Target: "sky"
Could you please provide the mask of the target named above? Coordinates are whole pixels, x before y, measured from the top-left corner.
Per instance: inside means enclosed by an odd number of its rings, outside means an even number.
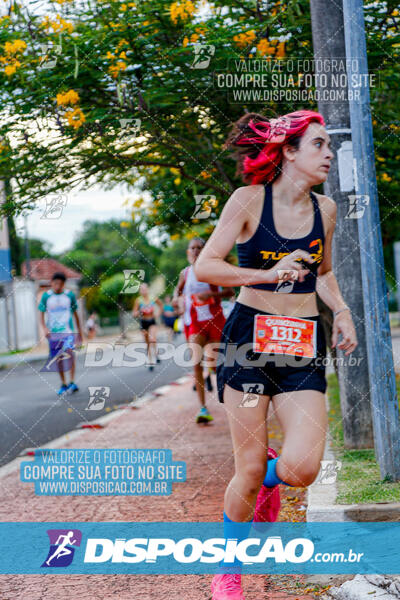
[[[71,192],[66,195],[66,204],[62,209],[61,214],[56,214],[57,218],[44,218],[46,211],[46,203],[45,199],[37,205],[37,209],[28,212],[27,222],[28,232],[28,237],[46,240],[52,244],[51,252],[60,253],[70,248],[76,235],[82,228],[84,221],[88,220],[107,221],[114,218],[122,220],[130,220],[127,214],[127,207],[123,206],[123,202],[128,198],[133,198],[132,194],[125,191],[123,187],[119,186],[110,191],[105,191],[98,187],[94,187],[89,190]],[[25,220],[23,216],[18,216],[15,221],[19,235],[24,236],[25,232],[24,224]]]

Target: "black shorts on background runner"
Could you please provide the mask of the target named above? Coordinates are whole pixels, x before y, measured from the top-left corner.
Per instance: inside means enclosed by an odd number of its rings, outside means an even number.
[[[155,319],[141,319],[140,322],[140,328],[143,330],[148,330],[152,325],[156,325],[156,323]]]
[[[217,385],[219,402],[223,402],[223,392],[225,383],[236,390],[244,392],[252,391],[251,384],[260,384],[264,387],[256,386],[259,394],[271,396],[284,392],[290,392],[302,390],[314,390],[325,393],[327,385],[325,376],[326,342],[320,316],[302,317],[311,320],[315,320],[317,324],[316,341],[317,356],[313,359],[306,359],[298,360],[293,357],[288,358],[289,365],[283,365],[288,357],[277,357],[277,363],[270,361],[270,355],[254,353],[250,347],[246,352],[240,352],[240,347],[253,342],[254,317],[258,314],[270,314],[237,302],[234,307],[226,322],[221,338],[221,347],[217,370]],[[246,358],[246,364],[257,361],[262,362],[262,366],[243,366],[243,359],[237,362],[238,352]]]

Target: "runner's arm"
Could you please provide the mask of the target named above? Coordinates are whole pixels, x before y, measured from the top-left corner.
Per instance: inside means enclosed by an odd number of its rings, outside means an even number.
[[[200,301],[204,301],[211,297],[215,297],[220,299],[227,298],[231,297],[235,295],[234,289],[231,287],[226,287],[221,290],[215,291],[211,291],[197,294],[197,296]]]
[[[198,280],[221,286],[228,287],[266,283],[272,283],[278,280],[274,269],[256,269],[239,267],[231,264],[224,260],[230,252],[247,221],[250,208],[251,195],[246,196],[245,188],[239,188],[233,192],[224,208],[218,222],[212,234],[198,257],[194,266],[195,274]],[[305,252],[298,250],[296,256],[310,256]],[[292,268],[300,268],[298,264]]]
[[[324,203],[323,211],[328,214],[328,229],[325,236],[324,253],[324,257],[317,271],[318,275],[316,285],[316,291],[325,304],[333,311],[337,311],[347,306],[342,296],[335,276],[332,270],[332,240],[336,222],[336,215],[337,211],[335,202],[331,201],[330,203]]]
[[[180,295],[181,297],[185,283],[185,269],[183,269],[180,273],[178,283],[174,290],[172,301],[172,306],[178,307],[178,300]]]
[[[45,291],[42,295],[41,299],[38,306],[38,309],[40,313],[40,321],[43,328],[44,333],[46,337],[50,337],[50,331],[46,324],[45,319],[45,315],[47,308],[46,304],[47,304],[48,293]]]
[[[132,312],[134,318],[137,318],[139,315],[139,307],[140,299],[138,298],[136,298],[134,304]]]
[[[45,313],[41,311],[40,312],[40,321],[44,331],[46,337],[48,337],[50,335],[50,331],[46,325],[45,320]]]
[[[344,351],[346,355],[350,354],[358,345],[356,333],[350,310],[340,310],[347,307],[339,288],[336,278],[332,270],[332,240],[336,222],[336,205],[332,200],[327,209],[329,216],[329,224],[325,239],[324,257],[322,262],[318,269],[318,275],[316,285],[316,291],[325,304],[334,312],[341,311],[334,319],[332,331],[332,336],[331,345]],[[339,334],[342,334],[342,340],[338,343]]]
[[[79,317],[78,312],[76,309],[73,313],[73,317],[74,316],[77,328],[81,343],[83,340],[83,333]]]
[[[160,317],[163,313],[163,304],[159,298],[158,297],[155,301],[159,309],[159,313],[158,316]]]

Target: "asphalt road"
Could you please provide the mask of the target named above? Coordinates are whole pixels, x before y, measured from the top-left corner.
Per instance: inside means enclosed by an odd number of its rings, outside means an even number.
[[[38,447],[74,429],[78,423],[96,419],[118,406],[132,401],[135,396],[141,396],[188,373],[191,369],[175,365],[172,359],[164,360],[151,372],[145,367],[84,366],[84,355],[80,354],[77,358],[77,367],[75,380],[80,390],[71,396],[59,397],[56,392],[60,384],[58,374],[40,372],[45,361],[29,363],[21,366],[0,370],[0,465],[6,464],[14,458],[24,449],[30,447]],[[89,386],[110,387],[110,393],[102,410],[86,410],[90,399]],[[400,335],[394,335],[392,339],[395,368],[400,373]]]
[[[161,386],[165,385],[190,372],[190,369],[175,365],[172,359],[164,359],[150,372],[146,366],[131,367],[123,366],[84,366],[85,355],[78,354],[75,380],[80,390],[74,394],[61,397],[56,393],[60,385],[58,373],[40,372],[46,361],[36,361],[19,366],[0,370],[0,465],[4,465],[20,454],[22,449],[40,446],[74,429],[78,423],[93,420],[108,413],[119,405],[131,402],[135,397],[142,396]],[[104,408],[100,410],[87,410],[90,398],[89,386],[109,387],[109,396],[105,402]]]

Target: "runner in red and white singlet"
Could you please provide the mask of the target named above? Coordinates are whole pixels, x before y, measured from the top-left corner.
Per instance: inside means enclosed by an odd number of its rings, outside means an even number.
[[[183,316],[185,337],[188,341],[204,349],[209,342],[219,342],[225,323],[225,319],[221,304],[221,298],[231,297],[234,293],[232,288],[222,288],[218,286],[198,281],[194,273],[193,265],[205,244],[203,238],[195,238],[190,241],[187,251],[187,255],[190,265],[181,271],[179,281],[174,293],[173,304],[178,307],[178,299],[182,294],[184,298],[184,312]],[[213,420],[205,404],[205,399],[203,369],[202,365],[203,351],[201,357],[196,357],[194,368],[196,387],[201,407],[196,422],[207,422]]]

